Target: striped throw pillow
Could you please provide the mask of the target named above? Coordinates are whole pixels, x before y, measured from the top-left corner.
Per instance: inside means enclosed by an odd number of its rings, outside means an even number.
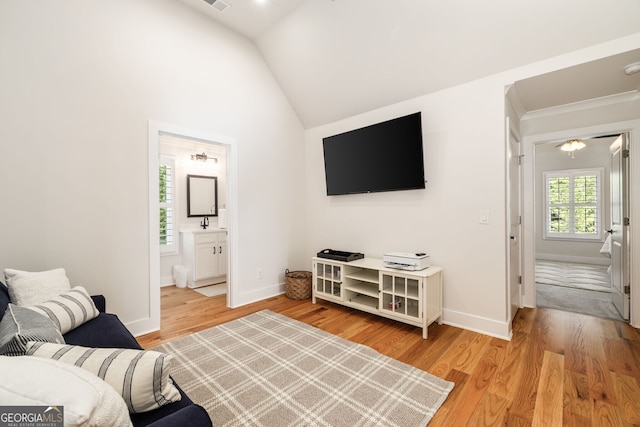
[[[180,394],[169,376],[170,364],[173,356],[153,351],[126,349],[92,348],[51,343],[31,342],[27,344],[27,355],[47,358],[75,365],[91,372],[106,382],[121,394],[131,413],[145,412],[158,408],[163,405],[180,400]]]
[[[27,308],[49,317],[62,333],[62,335],[98,316],[99,312],[90,296],[83,286],[77,286],[64,293],[54,297],[47,301],[35,305],[27,306]]]
[[[40,314],[34,312],[26,308],[9,303],[6,311],[0,322],[0,355],[13,356],[21,356],[25,354],[26,348],[29,341],[38,341],[60,343],[64,344],[64,340],[60,332],[49,318]]]

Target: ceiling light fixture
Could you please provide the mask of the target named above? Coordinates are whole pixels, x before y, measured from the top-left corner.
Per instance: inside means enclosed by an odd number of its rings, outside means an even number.
[[[203,153],[199,154],[195,154],[191,155],[191,160],[206,162],[206,161],[210,160],[214,163],[218,163],[217,158],[208,156],[204,151]]]
[[[563,144],[562,144],[560,148],[562,151],[566,151],[573,159],[574,157],[575,151],[581,150],[581,149],[585,148],[586,144],[582,141],[578,139],[574,139],[567,141]]]
[[[628,65],[624,67],[624,70],[625,74],[630,75],[640,72],[640,62],[636,62],[634,63],[628,64]]]

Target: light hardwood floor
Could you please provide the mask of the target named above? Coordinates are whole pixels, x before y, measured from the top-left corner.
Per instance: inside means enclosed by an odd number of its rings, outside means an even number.
[[[422,340],[420,329],[326,302],[294,301],[282,295],[235,309],[225,307],[225,296],[207,298],[189,289],[167,287],[162,289],[162,316],[161,331],[137,338],[144,348],[150,348],[176,338],[265,309],[280,313],[342,337],[371,347],[379,352],[455,383],[455,387],[444,404],[431,421],[430,426],[632,426],[640,423],[640,332],[623,322],[549,309],[521,309],[516,316],[512,341],[508,341],[449,326],[433,324],[429,329],[429,340]]]

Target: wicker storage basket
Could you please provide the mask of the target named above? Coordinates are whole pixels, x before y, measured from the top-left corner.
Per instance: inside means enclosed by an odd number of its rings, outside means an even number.
[[[312,273],[308,271],[293,271],[285,270],[285,293],[288,298],[296,300],[307,299],[311,297]]]

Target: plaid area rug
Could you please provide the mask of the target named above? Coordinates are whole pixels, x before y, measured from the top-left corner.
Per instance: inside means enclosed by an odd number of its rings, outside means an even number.
[[[206,408],[215,426],[332,426],[425,426],[446,399],[454,384],[380,354],[368,347],[354,343],[269,310],[265,310],[167,343],[153,349],[175,355],[172,376],[191,399]]]

